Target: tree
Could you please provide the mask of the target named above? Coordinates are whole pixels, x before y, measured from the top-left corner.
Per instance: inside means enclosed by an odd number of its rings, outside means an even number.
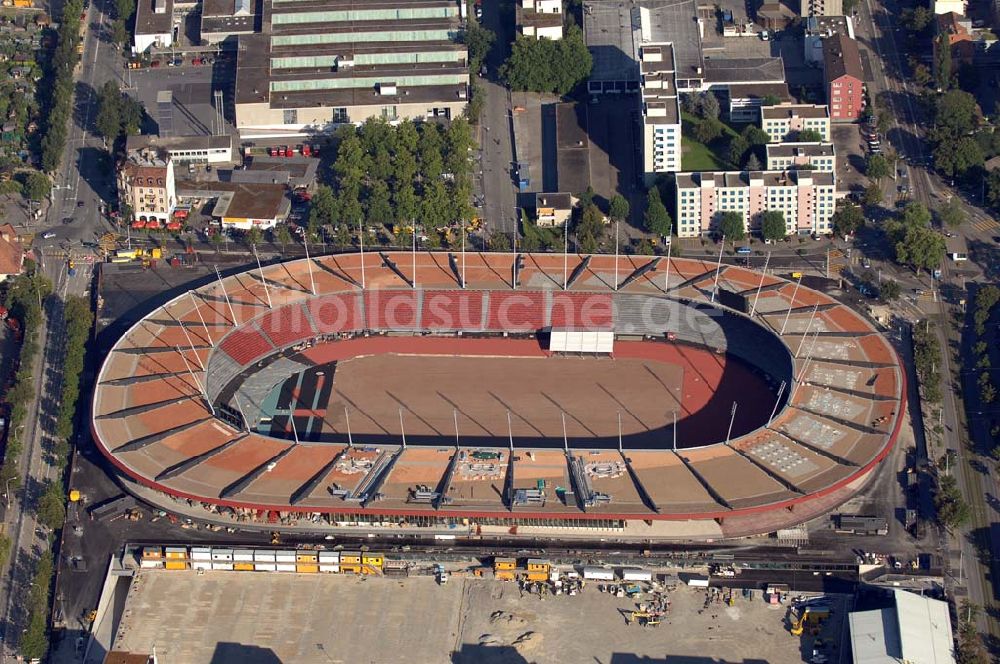
[[[554,41],[519,35],[513,45],[510,56],[500,69],[501,76],[510,88],[517,91],[549,92],[565,95],[589,76],[592,66],[592,57],[585,43],[582,31],[578,26],[571,25],[566,30],[562,39]]]
[[[773,94],[766,94],[762,100],[762,105],[767,106],[773,106],[782,103],[779,97]]]
[[[886,280],[881,284],[880,291],[880,298],[887,303],[897,300],[901,294],[901,286],[894,280]]]
[[[468,46],[470,68],[474,73],[478,73],[484,60],[495,40],[495,34],[491,31],[485,28],[477,21],[469,21],[462,37],[463,42]]]
[[[797,141],[800,142],[823,142],[823,136],[818,131],[810,129],[805,129],[798,132]]]
[[[870,154],[866,161],[865,173],[868,178],[876,182],[889,175],[890,171],[890,166],[886,157],[880,154]]]
[[[596,252],[599,241],[603,233],[604,219],[600,210],[595,204],[591,203],[585,207],[576,226],[576,235],[580,250],[584,253],[592,254]]]
[[[904,27],[913,32],[922,32],[929,24],[933,17],[930,11],[925,6],[918,6],[914,8],[904,8],[900,14],[900,22]]]
[[[751,147],[766,145],[769,141],[769,134],[762,129],[752,124],[745,127],[741,133],[741,135]]]
[[[738,169],[742,167],[744,160],[744,156],[751,146],[742,135],[731,136],[729,141],[728,154],[728,159],[731,164]]]
[[[883,200],[883,192],[881,186],[876,183],[871,183],[865,188],[863,200],[866,205],[879,205]]]
[[[864,225],[865,219],[860,207],[850,202],[846,202],[836,210],[832,217],[834,232],[839,235],[845,237],[853,234],[856,230]]]
[[[934,74],[935,83],[939,91],[945,92],[951,87],[952,69],[952,63],[950,37],[948,32],[942,32],[935,41]]]
[[[975,130],[981,119],[981,112],[974,96],[962,90],[951,90],[937,97],[934,122],[934,136],[939,140],[970,134]]]
[[[247,230],[244,238],[247,244],[252,247],[256,247],[262,241],[262,231],[258,226],[252,225],[250,229]]]
[[[115,81],[108,79],[100,89],[98,95],[98,111],[95,121],[95,127],[108,144],[113,143],[119,137],[122,125],[121,110],[122,95]]]
[[[38,202],[49,196],[51,192],[52,183],[48,176],[43,173],[37,171],[33,171],[24,176],[23,187],[23,193],[26,198],[31,201]]]
[[[937,213],[942,225],[955,228],[961,225],[966,219],[966,214],[961,203],[956,196],[952,196],[948,201],[938,207]]]
[[[778,211],[765,211],[761,217],[761,227],[762,235],[765,240],[778,241],[785,239],[786,235],[786,223],[782,212]]]
[[[762,169],[762,166],[759,159],[755,153],[751,152],[747,160],[744,168],[748,171],[758,171]]]
[[[38,520],[43,524],[52,530],[56,530],[61,527],[65,519],[65,506],[62,488],[59,483],[53,482],[48,484],[45,490],[39,500],[38,509]]]
[[[720,115],[720,107],[718,99],[712,91],[706,91],[701,94],[699,106],[702,119],[718,120]]]
[[[896,260],[901,263],[910,265],[915,270],[925,269],[929,271],[939,268],[945,257],[945,244],[944,237],[936,231],[926,226],[906,226],[902,238],[895,244]]]
[[[630,207],[628,202],[624,197],[619,194],[615,194],[612,198],[609,205],[609,217],[615,221],[626,221],[629,215]]]
[[[322,184],[318,184],[312,196],[310,202],[310,213],[308,223],[309,228],[318,228],[322,226],[333,222],[336,217],[336,204],[332,190],[329,186]],[[346,222],[355,221],[360,217],[356,216],[351,219],[345,219]]]
[[[955,477],[951,475],[944,475],[939,477],[937,490],[934,496],[934,504],[938,521],[941,525],[950,530],[960,526],[969,520],[971,513],[968,505],[962,496]]]
[[[713,140],[722,134],[723,128],[721,121],[711,118],[705,118],[695,124],[693,131],[694,138],[701,143],[707,143]]]
[[[746,231],[743,215],[737,212],[728,211],[721,213],[718,219],[718,230],[727,240],[735,242],[744,239]]]
[[[917,62],[912,65],[914,81],[921,87],[926,87],[933,80],[933,76],[927,66],[919,62]]]
[[[932,218],[930,211],[921,202],[915,201],[906,205],[902,213],[901,218],[904,225],[908,227],[926,227],[930,225]]]
[[[286,246],[292,242],[292,237],[287,225],[283,224],[278,226],[274,232],[275,239],[281,247],[282,252],[284,252]]]
[[[647,199],[647,208],[644,217],[644,226],[647,231],[665,237],[670,235],[672,226],[672,220],[666,208],[662,202],[658,189],[654,186],[648,190]]]
[[[224,238],[221,232],[214,232],[210,237],[210,241],[214,248],[217,254],[219,253],[221,246],[224,242]]]
[[[968,136],[941,138],[933,152],[934,162],[936,169],[948,176],[960,175],[973,168],[982,166],[986,160],[979,142],[973,137]]]

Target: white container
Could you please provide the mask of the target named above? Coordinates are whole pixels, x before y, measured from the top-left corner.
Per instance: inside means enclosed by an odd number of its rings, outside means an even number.
[[[687,585],[691,587],[700,587],[709,588],[709,579],[705,577],[692,577],[687,580]]]
[[[191,560],[212,560],[212,550],[207,547],[192,547],[190,553]]]
[[[280,562],[276,564],[276,570],[279,572],[296,572],[298,567],[293,563],[280,563]]]
[[[340,568],[339,564],[322,564],[322,562],[319,566],[319,571],[325,573],[340,573]]]
[[[652,572],[638,568],[622,568],[620,571],[622,579],[626,581],[645,581],[647,582],[652,581]]]
[[[340,559],[340,552],[332,551],[320,551],[318,557],[318,561],[321,563],[327,562],[328,563],[339,563]]]
[[[609,581],[614,580],[614,572],[610,569],[599,567],[584,567],[582,571],[584,579],[593,580],[602,580]]]
[[[143,568],[158,568],[163,569],[164,565],[162,560],[144,560],[146,559],[140,561],[140,566]]]
[[[196,570],[208,570],[212,569],[212,563],[209,561],[205,561],[200,560],[192,562],[192,568]]]
[[[276,567],[275,563],[271,562],[255,562],[254,567],[255,571],[264,572],[272,572],[276,571]]]
[[[255,558],[253,550],[233,550],[233,560],[237,562],[253,562]]]
[[[295,551],[277,551],[275,554],[275,560],[278,562],[296,562],[296,555]]]
[[[233,571],[233,562],[212,562],[212,570]]]
[[[212,549],[212,561],[226,561],[231,562],[233,559],[233,549]]]
[[[255,550],[253,555],[253,559],[256,563],[258,561],[265,562],[275,562],[275,552],[272,550]]]

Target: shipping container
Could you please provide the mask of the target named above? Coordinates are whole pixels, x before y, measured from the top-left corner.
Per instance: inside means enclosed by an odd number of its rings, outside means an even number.
[[[217,561],[230,562],[233,560],[233,549],[213,549],[212,552],[211,557],[213,561]]]
[[[614,572],[610,569],[599,567],[584,567],[582,571],[584,579],[593,580],[605,580],[609,581],[614,580]]]
[[[184,560],[188,559],[188,553],[186,548],[182,547],[166,547],[165,554],[167,559]]]
[[[369,566],[381,568],[383,564],[383,554],[365,553],[362,557],[362,563]]]
[[[322,564],[322,562],[319,566],[319,571],[326,573],[340,573],[340,566],[337,564]]]
[[[622,568],[620,571],[621,579],[627,581],[652,581],[652,572],[638,568]]]
[[[278,562],[289,562],[294,563],[296,560],[296,555],[295,551],[290,551],[285,550],[281,551],[275,551],[275,560]]]
[[[216,561],[212,563],[212,570],[233,571],[233,562],[228,562]]]
[[[190,551],[190,560],[212,560],[212,550],[207,547],[192,547]]]
[[[163,558],[163,549],[160,547],[144,547],[142,550],[142,558],[146,560],[158,560]]]
[[[340,566],[342,573],[352,573],[356,574],[361,572],[361,564],[348,564],[342,562]]]
[[[706,588],[709,587],[709,578],[698,575],[694,575],[687,579],[687,585],[691,587],[702,587]]]
[[[280,562],[276,564],[276,571],[281,572],[296,572],[296,567],[295,563],[282,563]]]
[[[296,571],[299,573],[318,573],[320,567],[316,564],[310,563],[296,563]]]
[[[255,561],[254,566],[255,571],[262,572],[272,572],[276,571],[276,567],[275,563],[271,562],[259,562]]]
[[[340,561],[340,553],[335,551],[320,551],[319,554],[318,559],[320,563],[326,562],[339,563]]]
[[[317,552],[313,551],[299,551],[296,555],[296,562],[301,563],[313,563],[318,561],[318,556]]]
[[[495,573],[495,578],[499,580],[510,581],[515,581],[515,572],[512,570],[496,570]]]
[[[548,571],[533,571],[527,573],[526,577],[528,581],[539,581],[541,582],[548,581]]]
[[[212,565],[211,561],[201,560],[197,560],[191,562],[192,569],[199,570],[212,570]]]
[[[345,551],[341,553],[340,559],[342,564],[346,563],[349,564],[360,564],[362,561],[362,557],[360,552],[353,552]]]
[[[233,551],[233,560],[239,562],[252,562],[254,559],[254,554],[253,550],[245,550],[239,549]]]
[[[526,563],[526,567],[529,572],[543,572],[547,573],[550,567],[550,563],[548,561],[539,559],[528,559]]]
[[[254,562],[275,562],[275,552],[271,550],[255,550],[253,556]]]
[[[164,566],[163,560],[144,559],[140,561],[140,566],[143,568],[155,568],[162,569]]]
[[[233,565],[233,569],[236,571],[254,571],[255,569],[253,562],[235,562]]]
[[[184,560],[168,559],[165,563],[165,568],[169,570],[184,570],[188,569],[188,563]]]

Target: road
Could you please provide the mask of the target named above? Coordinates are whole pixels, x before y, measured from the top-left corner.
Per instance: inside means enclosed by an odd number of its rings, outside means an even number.
[[[950,351],[959,338],[951,323],[951,307],[943,297],[935,297],[933,311],[939,323],[936,327],[941,346],[944,350],[941,369],[944,399],[941,405],[941,422],[945,431],[946,447],[957,452],[960,462],[950,471],[955,474],[972,509],[972,519],[968,527],[943,539],[942,550],[947,565],[965,567],[952,570],[951,586],[964,585],[970,601],[984,607],[991,606],[994,593],[990,580],[990,568],[976,555],[972,534],[989,530],[989,511],[982,498],[988,487],[997,485],[989,475],[973,470],[970,464],[975,453],[962,444],[965,428],[964,413],[955,395],[962,386],[955,380]],[[929,156],[922,130],[928,124],[915,101],[917,91],[911,86],[902,64],[904,57],[897,42],[898,14],[902,7],[890,0],[881,3],[865,0],[858,23],[859,40],[874,51],[884,66],[872,66],[874,77],[870,87],[871,97],[885,100],[896,125],[888,132],[888,139],[901,157],[914,164],[929,164]],[[937,178],[922,167],[913,167],[900,163],[912,185],[913,199],[933,208],[954,195]],[[992,231],[983,224],[984,214],[971,206],[963,205],[971,222],[961,232],[973,236]],[[1000,637],[1000,627],[992,611],[982,611],[979,620],[980,630],[995,638]],[[956,272],[948,260],[942,271],[941,283],[964,288],[965,276]],[[886,200],[895,199],[898,173],[894,169],[894,180],[888,183],[892,188]],[[957,548],[959,552],[957,562],[952,551]]]
[[[498,69],[509,53],[509,44],[513,38],[513,3],[487,2],[483,4],[483,25],[497,35],[493,47],[486,58],[487,76],[478,80],[485,92],[486,99],[478,127],[478,141],[481,148],[480,167],[480,190],[485,201],[481,212],[488,232],[497,231],[508,234],[517,230],[516,193],[512,174],[513,160],[513,140],[512,109],[508,92],[498,81]]]
[[[22,456],[19,460],[20,488],[13,493],[11,509],[7,510],[5,527],[12,540],[10,568],[4,576],[0,599],[3,615],[3,643],[0,649],[0,661],[12,660],[26,618],[24,601],[38,557],[49,545],[47,535],[40,536],[35,514],[36,502],[46,482],[59,480],[49,449],[54,441],[52,434],[61,393],[64,331],[63,304],[67,296],[87,294],[91,276],[90,264],[80,263],[74,276],[69,275],[62,254],[82,248],[82,242],[93,240],[109,227],[99,211],[100,203],[114,193],[113,168],[103,152],[103,141],[90,133],[89,127],[96,110],[96,90],[106,80],[118,78],[122,70],[118,54],[107,42],[103,3],[95,3],[88,9],[82,61],[77,70],[72,124],[46,216],[35,230],[39,236],[34,248],[40,255],[42,270],[53,280],[54,292],[44,306],[45,319],[38,340],[42,352],[36,370],[36,401],[29,407]],[[47,229],[57,236],[48,240],[40,237]]]

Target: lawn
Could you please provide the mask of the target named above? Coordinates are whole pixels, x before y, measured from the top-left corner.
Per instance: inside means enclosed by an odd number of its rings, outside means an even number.
[[[706,145],[689,136],[688,128],[693,124],[698,122],[697,118],[683,111],[682,118],[684,129],[682,137],[682,171],[702,171],[725,170],[733,168],[726,157],[726,153],[730,137],[738,135],[737,131],[723,121],[723,134]]]

